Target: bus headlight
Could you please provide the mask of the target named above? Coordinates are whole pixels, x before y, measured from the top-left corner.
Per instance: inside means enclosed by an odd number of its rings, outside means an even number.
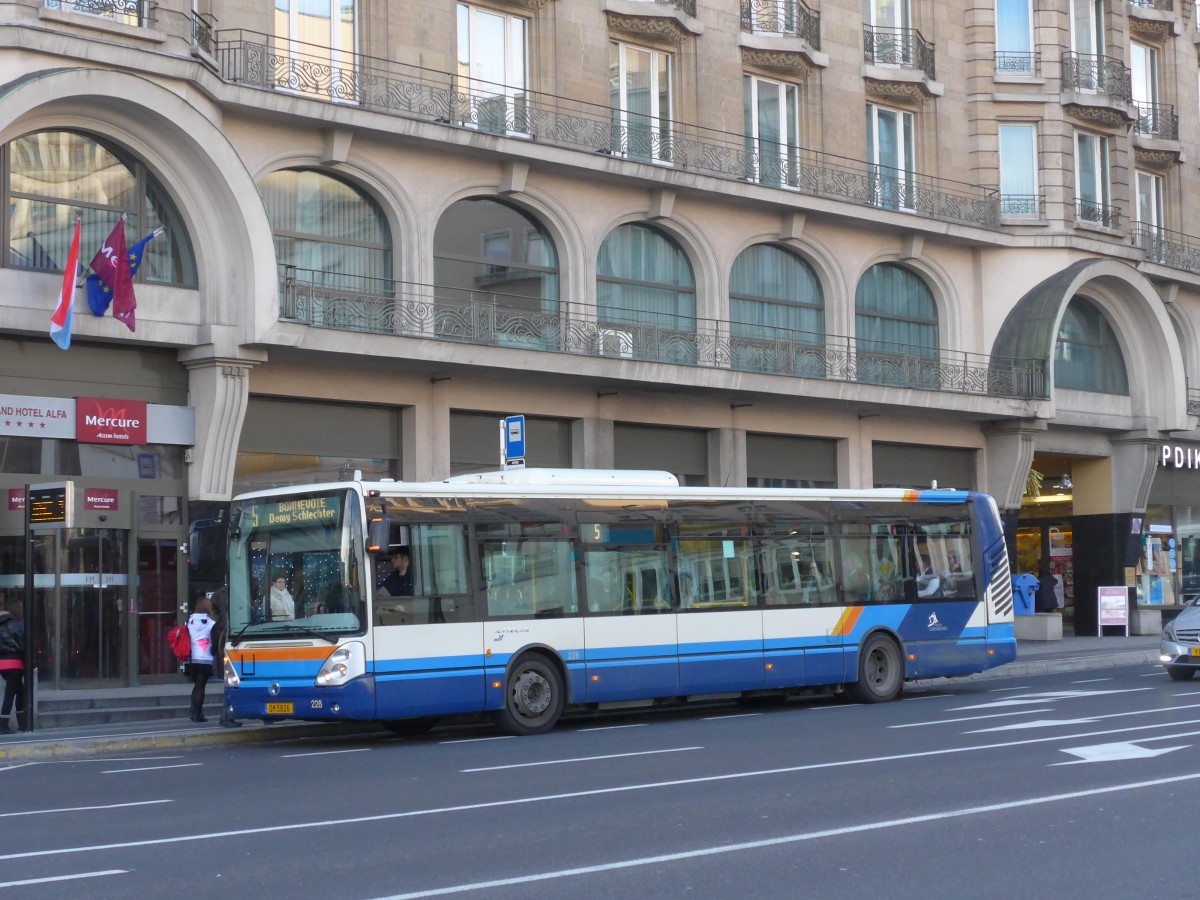
[[[234,666],[227,655],[223,662],[223,674],[225,685],[230,688],[240,688],[240,678]]]
[[[350,642],[335,649],[322,666],[314,683],[320,687],[341,685],[365,674],[365,648],[361,642]]]

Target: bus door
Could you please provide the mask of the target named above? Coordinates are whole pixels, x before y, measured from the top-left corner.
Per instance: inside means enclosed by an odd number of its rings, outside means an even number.
[[[843,638],[835,626],[840,616],[834,573],[832,549],[826,526],[801,523],[790,529],[786,536],[762,539],[759,543],[760,589],[764,601],[763,622],[766,688],[784,688],[810,684],[839,683],[843,678]]]
[[[653,530],[646,545],[636,546],[584,547],[584,580],[588,615],[585,621],[585,660],[588,703],[679,695],[676,618],[672,600],[673,589],[667,548],[653,544]],[[581,526],[581,535],[600,541],[606,535],[603,526]]]
[[[765,687],[763,652],[763,616],[758,604],[752,542],[746,537],[678,538],[676,546],[677,569],[682,589],[691,589],[691,596],[681,596],[678,620],[680,687],[684,695],[759,690]]]
[[[916,675],[944,676],[977,672],[987,667],[987,610],[976,589],[976,569],[969,524],[965,506],[959,521],[914,524],[906,537],[907,551],[904,558],[906,593],[913,605],[900,630],[908,655],[915,658]]]
[[[393,526],[392,546],[375,557],[375,589],[372,601],[372,631],[378,719],[478,711],[483,709],[485,694],[483,663],[483,626],[475,612],[469,581],[466,526],[461,524]]]

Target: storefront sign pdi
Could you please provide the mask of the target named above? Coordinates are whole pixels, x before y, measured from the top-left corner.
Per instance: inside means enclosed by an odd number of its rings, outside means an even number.
[[[1200,470],[1200,447],[1188,447],[1168,445],[1164,444],[1161,449],[1160,462],[1160,467],[1169,468]]]

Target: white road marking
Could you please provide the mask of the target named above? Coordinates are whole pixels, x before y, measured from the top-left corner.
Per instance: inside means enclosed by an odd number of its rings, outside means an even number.
[[[315,751],[302,753],[288,754],[281,755],[281,758],[294,758],[348,753],[367,752],[373,748],[349,748],[347,749],[325,751]]]
[[[542,766],[625,758],[689,751],[703,750],[703,747],[695,746],[686,747],[593,756],[502,765],[497,766],[474,768],[460,770],[461,773],[473,773]]]
[[[1081,699],[1116,694],[1153,690],[1153,688],[1137,688],[1133,689],[1107,690],[1087,690],[1042,692],[981,704],[952,708],[948,711],[967,711],[1008,706],[1027,705],[1043,703],[1055,700]]]
[[[1110,681],[1115,680],[1109,676],[1104,678],[1100,678],[1081,680],[1069,682],[1072,684],[1085,684]]]
[[[1024,690],[1029,690],[1034,686],[1030,685],[1025,686],[1019,686],[996,688],[988,689],[987,693],[997,693],[1010,692]]]
[[[1051,764],[1054,766],[1083,764],[1087,763],[1152,758],[1181,749],[1186,749],[1189,745],[1183,745],[1155,750],[1149,749],[1132,742],[1116,742],[1075,748],[1060,748],[1061,752],[1076,755],[1078,759],[1068,762]]]
[[[514,735],[499,735],[493,736],[474,738],[469,738],[449,740],[440,741],[439,743],[448,745],[453,744],[481,742],[513,739]]]
[[[53,808],[15,812],[0,813],[0,818],[71,812],[107,810],[155,804],[170,803],[175,801],[168,799],[162,799],[103,805],[87,806],[64,808]]]
[[[964,747],[948,747],[895,755],[837,760],[772,769],[730,773],[602,788],[435,808],[428,808],[337,819],[297,822],[224,831],[194,833],[161,838],[0,854],[2,861],[165,845],[312,829],[324,829],[337,826],[363,824],[428,816],[525,806],[562,800],[606,796],[648,790],[688,786],[860,765],[896,762],[905,760],[1000,749],[1146,730],[1151,727],[1165,727],[1161,725],[1114,729],[1074,735],[1042,737]],[[1200,775],[1190,775],[1151,783],[1155,784],[1196,778]],[[1197,736],[1200,732],[1187,732],[1163,737]],[[1178,725],[1200,725],[1198,719],[1174,723]]]
[[[950,810],[898,819],[886,820],[760,840],[702,848],[694,850],[624,860],[603,864],[558,870],[484,882],[471,883],[394,895],[379,900],[408,900],[541,882],[570,877],[654,865],[799,843],[833,837],[839,837],[930,822],[1025,808],[1200,779],[1200,773],[1184,775],[985,805]]]
[[[85,873],[29,879],[0,883],[0,888],[22,886],[88,878],[119,874],[126,874],[128,870],[104,870]]]
[[[755,712],[756,713],[737,713],[704,717],[703,718],[704,721],[716,721],[730,719],[737,719],[747,717],[753,717],[760,716],[763,714]]]
[[[102,770],[102,774],[121,774],[129,772],[155,771],[159,770],[189,767],[195,767],[202,766],[202,763],[186,763],[182,764],[175,764],[163,766],[134,767],[130,768]]]
[[[1130,711],[1106,714],[1102,714],[1084,718],[1057,720],[1039,720],[1031,722],[1014,724],[967,732],[963,734],[977,734],[1010,730],[1017,730],[1024,728],[1050,727],[1083,724],[1089,724],[1110,719],[1160,713],[1171,713],[1190,708],[1200,708],[1200,704],[1189,704],[1189,705]]]
[[[890,729],[897,729],[930,726],[930,725],[955,724],[987,719],[1027,715],[1053,711],[1049,709],[1022,709],[1014,711],[948,719],[936,720],[886,726]]]
[[[598,731],[615,730],[629,728],[646,727],[646,723],[632,723],[628,724],[605,726],[600,726],[577,729],[577,733],[588,733]]]

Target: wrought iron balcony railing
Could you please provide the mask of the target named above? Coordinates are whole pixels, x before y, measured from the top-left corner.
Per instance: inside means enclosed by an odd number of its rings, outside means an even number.
[[[896,66],[921,71],[930,81],[935,80],[935,49],[933,43],[924,39],[919,30],[904,28],[882,28],[863,24],[864,60],[875,65]]]
[[[1172,12],[1174,8],[1174,0],[1130,0],[1131,7],[1146,9],[1151,9],[1166,12]]]
[[[812,10],[801,0],[741,0],[741,26],[744,31],[794,36],[803,39],[814,50],[820,50],[820,14]]]
[[[1000,228],[997,192],[960,182],[906,173],[904,203],[890,203],[887,190],[881,194],[877,169],[866,162],[800,148],[784,157],[761,142],[747,141],[744,136],[673,121],[640,116],[558,96],[524,91],[370,57],[339,53],[329,48],[284,40],[245,30],[219,30],[216,55],[220,75],[226,82],[326,101],[357,105],[366,110],[664,166],[729,180],[747,181],[861,205],[899,208],[934,219],[992,229]]]
[[[1118,59],[1098,55],[1067,52],[1062,55],[1062,82],[1064,89],[1071,89],[1086,93],[1106,94],[1111,97],[1128,103],[1132,102],[1132,86],[1130,69]]]
[[[1189,383],[1186,387],[1186,411],[1188,415],[1200,416],[1200,389],[1192,388]]]
[[[1121,210],[1108,203],[1095,203],[1090,200],[1075,199],[1075,221],[1082,222],[1089,222],[1105,228],[1121,228]]]
[[[82,13],[110,19],[121,24],[142,27],[149,24],[149,3],[145,0],[45,0],[45,8],[55,10]]]
[[[694,18],[697,14],[697,0],[641,0],[645,2],[672,7],[684,14]]]
[[[1178,140],[1179,136],[1178,118],[1173,105],[1138,102],[1133,102],[1137,117],[1134,123],[1134,130],[1136,134],[1154,138],[1169,140]]]
[[[1114,230],[1120,228],[1120,212],[1116,206],[1078,199],[1076,199],[1076,221],[1098,225]]]
[[[215,35],[217,20],[214,16],[193,11],[192,16],[192,36],[194,44],[203,51],[211,55],[215,50]]]
[[[1000,209],[1002,218],[1044,218],[1045,212],[1045,199],[1043,195],[1000,194]]]
[[[1039,52],[995,51],[995,73],[1003,75],[1014,75],[1037,76],[1041,75],[1041,61]]]
[[[1186,234],[1170,231],[1148,223],[1136,222],[1133,228],[1133,244],[1144,251],[1147,260],[1174,268],[1200,274],[1200,239]]]
[[[480,291],[339,275],[280,266],[280,317],[320,328],[399,335],[412,338],[681,365],[1019,399],[1041,399],[1047,397],[1044,361],[1011,359],[894,344],[743,323],[557,301]]]

